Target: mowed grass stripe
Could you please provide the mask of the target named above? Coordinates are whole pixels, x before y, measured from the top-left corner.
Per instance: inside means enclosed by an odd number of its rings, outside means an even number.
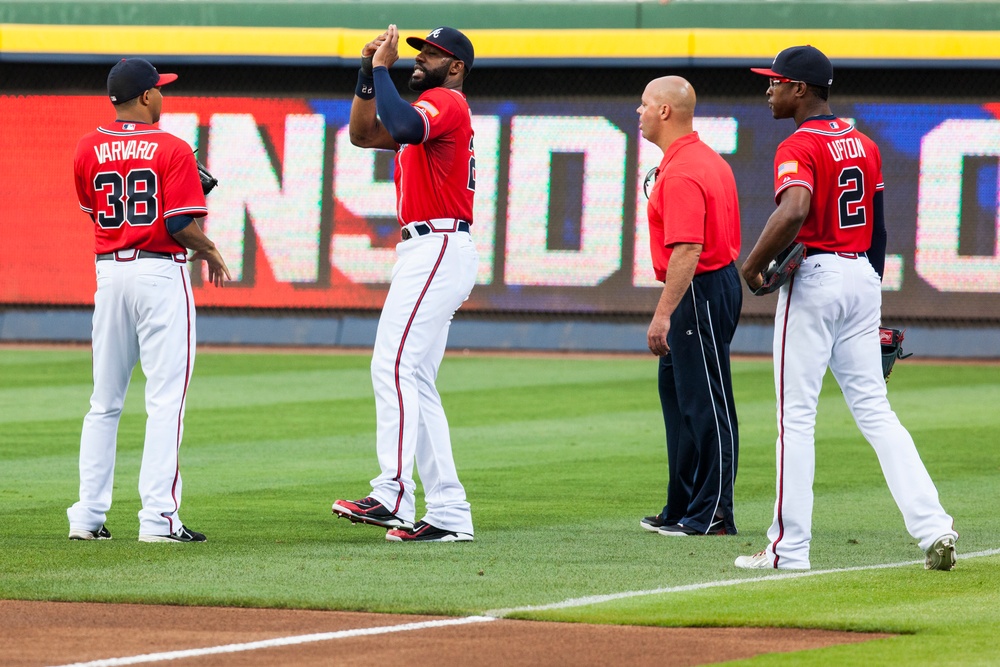
[[[261,364],[258,357],[231,354],[213,356],[203,352],[198,358],[189,390],[188,410],[243,407],[356,398],[371,398],[372,390],[367,363],[358,368],[359,356],[333,355],[279,355]],[[525,372],[526,363],[513,363],[495,358],[476,359],[485,365],[463,363],[466,359],[450,360],[438,381],[441,393],[537,386],[581,385],[589,382],[604,387],[636,379],[636,369],[645,369],[655,378],[655,362],[629,359],[617,364],[581,364],[565,360],[558,362],[545,374]],[[19,373],[8,373],[0,389],[0,423],[67,418],[86,412],[92,387],[89,352],[73,352],[73,364],[45,364],[45,370],[26,373],[33,381],[28,384]],[[145,385],[140,369],[136,368],[125,407],[125,413],[144,413],[142,395]],[[315,359],[323,369],[303,368],[304,361]],[[216,359],[228,360],[232,372],[224,373]],[[0,358],[13,356],[10,350],[0,350]],[[234,385],[239,385],[240,391],[233,392]]]

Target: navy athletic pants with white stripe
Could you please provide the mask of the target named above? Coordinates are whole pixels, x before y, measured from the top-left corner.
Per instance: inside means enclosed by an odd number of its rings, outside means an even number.
[[[696,275],[686,294],[672,315],[667,340],[670,352],[659,360],[659,391],[666,430],[669,476],[666,505],[662,514],[666,524],[680,523],[699,532],[708,532],[713,522],[722,519],[726,534],[736,534],[733,506],[733,489],[737,470],[739,443],[737,416],[734,404],[729,354],[742,306],[743,289],[734,263],[718,270]]]

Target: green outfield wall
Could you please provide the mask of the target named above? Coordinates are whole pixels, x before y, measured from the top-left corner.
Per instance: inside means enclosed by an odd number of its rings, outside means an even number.
[[[401,25],[435,25],[443,21],[470,29],[644,29],[669,28],[782,29],[818,29],[959,30],[977,31],[1000,30],[1000,2],[879,0],[875,1],[752,1],[672,0],[668,2],[491,2],[487,1],[453,2],[317,1],[313,0],[172,2],[160,0],[110,2],[41,0],[8,0],[0,4],[0,23],[80,25],[164,25],[373,28],[392,22]]]
[[[204,63],[226,61],[253,63],[336,65],[351,63],[373,32],[393,22],[405,33],[420,34],[440,25],[452,25],[468,32],[476,45],[478,67],[557,65],[607,66],[660,65],[724,66],[758,63],[789,44],[810,43],[822,48],[836,64],[869,67],[957,66],[1000,67],[1000,2],[918,1],[889,0],[874,2],[778,1],[716,2],[709,0],[673,0],[669,2],[319,2],[308,0],[249,2],[170,2],[159,0],[116,2],[9,0],[0,4],[0,61],[99,62],[123,53]]]

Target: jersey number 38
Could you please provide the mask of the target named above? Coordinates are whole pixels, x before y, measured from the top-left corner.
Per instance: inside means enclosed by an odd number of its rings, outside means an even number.
[[[98,173],[94,179],[94,190],[103,197],[103,201],[99,201],[95,207],[98,225],[107,229],[118,228],[126,224],[132,226],[148,226],[153,224],[158,217],[157,180],[156,174],[149,168],[130,170],[126,176],[114,171]]]

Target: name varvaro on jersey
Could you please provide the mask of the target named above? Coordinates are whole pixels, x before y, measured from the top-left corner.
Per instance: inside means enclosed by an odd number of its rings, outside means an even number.
[[[152,160],[159,144],[155,142],[141,141],[133,139],[126,141],[112,141],[99,144],[93,147],[99,164],[111,161],[134,159]]]

